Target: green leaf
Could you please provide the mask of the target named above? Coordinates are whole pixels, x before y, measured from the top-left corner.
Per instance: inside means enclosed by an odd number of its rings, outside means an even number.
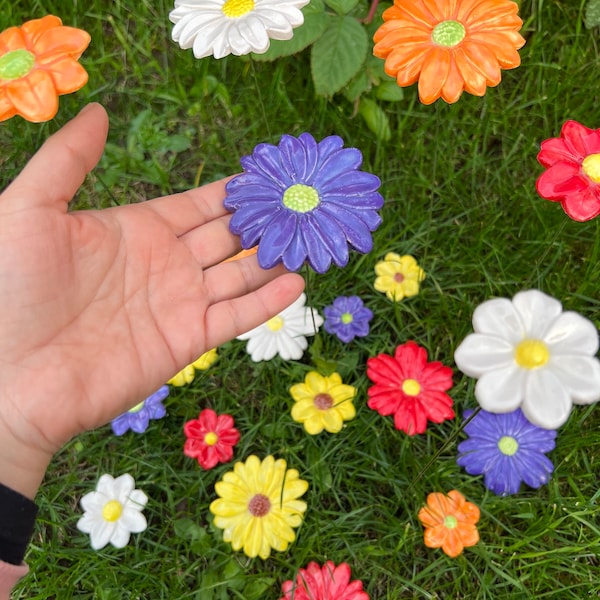
[[[366,58],[368,46],[368,38],[364,27],[353,18],[346,16],[333,19],[332,23],[320,38],[314,43],[311,53],[311,68],[316,94],[324,96],[331,96],[342,89],[360,70]]]
[[[325,0],[326,5],[335,11],[338,15],[342,16],[347,14],[351,12],[355,7],[358,3],[358,0]]]
[[[391,131],[388,118],[386,114],[376,102],[368,98],[362,98],[359,107],[359,112],[364,119],[369,129],[374,133],[378,140],[387,141],[391,138]]]
[[[404,97],[404,90],[399,86],[395,80],[387,81],[382,81],[375,89],[375,95],[377,99],[385,101],[401,101]]]
[[[585,15],[584,19],[586,28],[592,28],[600,25],[600,0],[589,0],[586,6]]]

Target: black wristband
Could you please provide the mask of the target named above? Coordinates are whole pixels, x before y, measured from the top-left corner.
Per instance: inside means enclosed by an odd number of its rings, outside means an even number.
[[[0,560],[11,564],[18,565],[22,563],[28,545],[33,533],[38,507],[32,500],[9,488],[0,483]]]

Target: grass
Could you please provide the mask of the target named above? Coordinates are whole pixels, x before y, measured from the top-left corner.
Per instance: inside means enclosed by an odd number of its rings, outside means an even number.
[[[547,486],[506,498],[496,497],[456,465],[456,444],[462,437],[460,419],[429,427],[427,434],[411,438],[395,430],[391,421],[366,408],[365,359],[412,338],[427,348],[431,358],[452,365],[453,350],[471,330],[472,309],[490,296],[511,296],[521,289],[540,288],[599,325],[600,222],[573,223],[558,206],[538,198],[533,184],[541,169],[535,158],[543,139],[557,135],[564,120],[576,119],[590,127],[600,127],[597,31],[582,27],[584,0],[522,0],[521,9],[526,40],[520,69],[504,72],[502,84],[479,99],[465,95],[456,105],[421,106],[412,87],[399,104],[383,103],[394,131],[390,142],[378,142],[343,98],[316,98],[310,82],[308,57],[303,54],[272,64],[237,58],[196,60],[171,42],[167,0],[11,3],[0,0],[0,25],[4,28],[51,12],[91,33],[93,42],[81,60],[91,76],[84,90],[63,98],[56,120],[39,126],[14,118],[1,126],[0,185],[5,186],[45,138],[92,100],[102,102],[110,112],[111,128],[106,154],[75,200],[74,207],[102,207],[133,202],[184,189],[239,171],[239,158],[261,141],[277,142],[281,134],[309,131],[318,139],[335,132],[364,153],[365,168],[380,175],[386,203],[372,254],[352,257],[347,269],[307,275],[312,305],[320,310],[340,294],[359,294],[376,315],[370,335],[347,346],[325,333],[318,334],[302,361],[252,364],[242,342],[232,341],[219,349],[220,360],[186,387],[170,390],[167,418],[153,423],[146,434],[115,438],[108,427],[78,437],[56,457],[38,497],[40,516],[27,559],[32,571],[16,590],[14,598],[183,599],[278,599],[282,583],[311,560],[351,563],[353,577],[363,580],[371,598],[582,599],[600,596],[600,413],[596,407],[577,407],[558,435],[554,477]],[[208,506],[215,496],[213,485],[231,465],[204,472],[182,453],[182,424],[207,406],[233,414],[243,436],[234,456],[240,460],[252,453],[282,457],[310,483],[307,515],[290,550],[263,561],[232,552],[212,525]],[[95,553],[75,525],[81,513],[78,502],[102,473],[131,473],[151,499],[145,512],[150,526],[121,551],[110,547]],[[357,417],[339,434],[310,437],[291,418],[288,388],[323,360],[334,361],[345,382],[358,386]],[[429,492],[458,489],[481,508],[480,543],[455,560],[425,547],[416,514]],[[413,254],[428,274],[419,296],[395,305],[373,289],[373,265],[389,251]],[[455,370],[453,396],[457,414],[474,405],[473,382]]]

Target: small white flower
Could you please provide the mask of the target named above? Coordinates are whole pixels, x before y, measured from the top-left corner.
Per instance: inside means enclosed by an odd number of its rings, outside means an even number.
[[[486,301],[477,307],[473,316],[474,333],[467,336],[455,351],[455,361],[459,369],[467,375],[478,379],[474,394],[482,407],[489,412],[504,413],[513,411],[520,407],[530,423],[548,429],[556,429],[568,419],[573,404],[590,404],[600,399],[600,362],[595,356],[599,346],[598,331],[591,321],[572,311],[563,312],[561,302],[537,290],[528,290],[516,294],[513,299],[499,298]]]
[[[239,340],[249,340],[246,349],[254,362],[273,359],[278,353],[283,360],[299,360],[308,346],[306,336],[315,334],[323,323],[323,319],[316,309],[305,307],[306,297],[304,292],[295,302],[283,311],[265,323],[238,337]]]
[[[175,0],[174,9],[169,13],[169,18],[174,25],[171,38],[183,49],[192,48],[195,58],[203,58],[213,54],[216,59],[232,54],[239,56],[252,52],[263,53],[269,49],[270,39],[281,40],[290,40],[293,35],[293,29],[303,24],[304,17],[300,9],[308,4],[311,0]]]
[[[100,550],[109,543],[118,548],[123,548],[128,544],[131,533],[138,533],[144,531],[147,526],[147,520],[141,512],[149,499],[140,489],[135,489],[135,481],[131,475],[125,474],[115,479],[107,474],[103,474],[98,481],[96,490],[87,494],[81,498],[80,504],[84,511],[84,515],[78,520],[77,527],[80,531],[90,534],[91,547],[95,550]]]

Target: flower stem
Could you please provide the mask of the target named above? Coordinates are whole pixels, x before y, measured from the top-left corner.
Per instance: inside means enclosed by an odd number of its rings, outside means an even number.
[[[380,0],[372,0],[372,2],[369,11],[367,15],[362,21],[363,23],[367,24],[371,23],[373,19],[378,5]]]

